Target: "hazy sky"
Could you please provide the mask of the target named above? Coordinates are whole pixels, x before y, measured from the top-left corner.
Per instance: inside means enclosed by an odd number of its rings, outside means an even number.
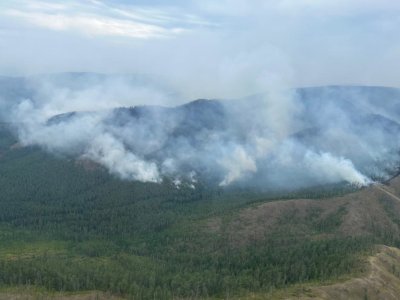
[[[110,73],[130,73],[149,74],[168,81],[183,92],[188,97],[231,97],[261,91],[272,86],[296,86],[330,84],[362,84],[400,86],[400,1],[389,0],[186,0],[156,1],[146,0],[83,1],[31,0],[0,0],[0,75],[18,75],[72,71],[86,71]]]

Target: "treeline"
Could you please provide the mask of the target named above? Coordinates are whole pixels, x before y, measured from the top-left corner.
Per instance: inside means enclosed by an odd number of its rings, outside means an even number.
[[[0,284],[15,285],[36,285],[45,287],[50,290],[65,291],[98,290],[110,291],[116,294],[130,295],[136,299],[160,299],[178,297],[201,297],[234,295],[254,291],[259,292],[287,286],[294,283],[337,278],[342,274],[354,271],[359,266],[355,254],[366,249],[369,244],[368,240],[335,239],[318,241],[297,241],[291,245],[280,246],[274,241],[238,250],[226,249],[213,255],[209,253],[202,253],[202,249],[191,253],[185,251],[178,256],[167,253],[153,259],[120,253],[105,257],[82,257],[71,251],[68,255],[40,255],[33,257],[20,257],[0,261]]]
[[[341,185],[334,189],[326,187],[316,190],[306,190],[285,195],[245,190],[224,190],[199,182],[195,189],[182,185],[178,190],[173,183],[166,180],[161,184],[130,182],[121,181],[111,177],[102,168],[88,171],[71,158],[56,158],[35,148],[24,148],[8,151],[5,146],[0,159],[0,285],[36,285],[58,291],[102,290],[124,295],[137,299],[166,299],[180,297],[204,298],[209,297],[223,297],[255,291],[266,291],[295,283],[335,278],[345,273],[357,270],[359,254],[368,250],[377,240],[373,237],[358,239],[349,239],[334,235],[334,229],[340,225],[344,211],[340,209],[324,218],[310,218],[304,225],[310,231],[298,237],[295,223],[249,244],[239,247],[226,242],[229,237],[227,232],[214,232],[206,229],[203,220],[210,217],[230,215],[238,209],[253,203],[275,199],[295,198],[302,194],[315,198],[346,192],[352,188]],[[319,239],[311,238],[314,232],[329,233],[329,238]],[[52,249],[54,241],[61,244],[60,248]]]

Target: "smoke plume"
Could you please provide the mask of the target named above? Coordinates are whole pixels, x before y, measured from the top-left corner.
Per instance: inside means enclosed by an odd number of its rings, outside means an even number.
[[[124,107],[129,98],[131,103],[141,100],[142,91],[146,88],[148,97],[158,95],[165,100],[175,94],[162,86],[142,81],[89,74],[67,75],[61,76],[24,79],[16,84],[20,95],[2,93],[3,119],[13,124],[21,144],[25,146],[37,145],[49,152],[81,159],[87,159],[102,165],[112,174],[124,180],[135,180],[145,182],[161,182],[166,178],[171,178],[177,187],[186,182],[193,187],[199,178],[221,186],[240,185],[267,188],[297,188],[330,183],[346,182],[359,186],[367,185],[376,180],[383,180],[397,172],[400,161],[398,135],[400,131],[399,105],[400,93],[397,89],[358,87],[330,87],[295,89],[278,89],[245,98],[228,100],[199,100],[176,106],[134,106]],[[106,103],[117,103],[118,108],[108,107]],[[106,101],[116,96],[121,102]]]

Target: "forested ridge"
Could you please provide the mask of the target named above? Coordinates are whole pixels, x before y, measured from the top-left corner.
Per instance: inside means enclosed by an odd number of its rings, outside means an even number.
[[[338,230],[348,209],[345,205],[326,213],[320,209],[306,209],[307,215],[299,219],[296,212],[283,213],[275,226],[258,237],[243,244],[235,243],[232,226],[242,210],[280,199],[309,198],[316,202],[330,201],[325,198],[355,191],[352,187],[338,185],[281,194],[211,187],[200,181],[194,189],[184,184],[178,188],[167,178],[160,184],[123,181],[113,177],[100,167],[89,170],[72,157],[56,157],[34,147],[20,147],[6,127],[2,126],[0,137],[0,285],[5,286],[35,285],[53,291],[70,291],[101,290],[136,299],[168,299],[180,297],[205,298],[221,298],[245,295],[250,292],[266,292],[296,283],[334,279],[348,273],[362,271],[361,257],[379,243],[396,245],[400,242],[395,231],[383,235],[380,228],[369,228],[367,234],[347,235]],[[381,198],[381,205],[388,211],[392,210],[390,199]],[[218,231],[210,228],[210,221],[219,219]]]

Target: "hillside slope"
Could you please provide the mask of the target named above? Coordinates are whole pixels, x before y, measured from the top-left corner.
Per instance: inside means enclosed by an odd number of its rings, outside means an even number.
[[[247,189],[214,187],[198,181],[195,189],[184,184],[178,188],[174,183],[167,180],[160,184],[123,181],[109,175],[103,168],[68,157],[57,157],[48,154],[36,147],[21,147],[12,136],[5,133],[0,137],[0,285],[7,287],[34,286],[51,294],[59,292],[78,293],[96,290],[114,295],[139,299],[218,299],[240,297],[248,297],[249,293],[266,295],[272,290],[285,290],[297,285],[312,283],[322,285],[365,272],[364,260],[367,255],[373,254],[375,245],[400,246],[400,203],[397,198],[400,193],[400,177],[394,178],[384,186],[372,186],[360,189],[345,185],[322,186],[283,194],[251,191]]]
[[[99,111],[94,107],[74,108],[62,105],[73,101],[74,97],[87,97],[85,92],[92,83],[101,88],[101,76],[88,76],[88,81],[84,82],[85,73],[41,78],[56,84],[49,95],[49,89],[43,89],[40,78],[33,78],[6,80],[0,85],[0,119],[14,124],[19,141],[25,145],[36,146],[61,156],[85,157],[101,165],[112,174],[122,179],[146,182],[161,182],[164,177],[172,178],[175,182],[203,180],[210,184],[225,186],[235,184],[254,189],[271,190],[297,189],[345,181],[363,186],[373,180],[386,180],[398,172],[400,161],[398,136],[400,132],[399,104],[400,90],[396,88],[352,86],[332,86],[297,89],[282,91],[280,96],[285,105],[269,106],[277,95],[265,93],[237,100],[209,100],[201,99],[173,107],[153,106],[149,105],[130,107],[108,107]],[[116,98],[104,92],[97,96]],[[62,101],[57,97],[59,93],[67,98]],[[283,107],[292,107],[288,111]]]
[[[330,197],[324,197],[317,199],[295,199],[272,201],[254,205],[239,211],[228,219],[219,217],[209,219],[208,224],[210,230],[215,232],[229,234],[231,244],[241,246],[259,240],[285,227],[300,235],[311,236],[316,239],[338,235],[352,237],[359,237],[364,236],[384,238],[389,244],[398,243],[400,231],[400,218],[400,198],[400,177],[396,177],[385,184],[375,184],[357,191],[342,196]]]
[[[398,299],[400,292],[400,250],[397,248],[382,246],[378,253],[368,259],[368,270],[366,275],[361,277],[355,278],[348,281],[327,286],[322,286],[318,288],[314,288],[315,296],[311,297],[301,297],[296,299],[344,299],[368,299],[372,300],[387,299]]]
[[[267,294],[253,294],[236,298],[238,299],[248,299],[259,300],[264,299],[309,300],[313,299],[326,300],[345,300],[349,299],[360,300],[368,299],[373,300],[390,299],[397,300],[400,293],[400,249],[386,246],[378,246],[376,254],[367,258],[365,264],[366,269],[363,274],[357,275],[353,278],[345,280],[340,280],[340,282],[328,285],[305,284]],[[31,287],[23,288],[10,288],[0,292],[0,299],[25,300],[32,300],[36,299],[49,300],[80,300],[125,299],[101,292],[66,293],[60,292],[47,292],[43,290],[38,290]]]
[[[365,258],[365,269],[362,273],[344,277],[336,282],[316,283],[300,284],[284,289],[277,290],[266,294],[252,294],[236,299],[245,299],[260,300],[264,299],[277,300],[309,300],[313,299],[322,300],[345,300],[349,299],[360,300],[370,299],[371,300],[393,300],[397,299],[400,292],[400,249],[394,247],[382,246],[377,246],[375,250],[375,254]]]

